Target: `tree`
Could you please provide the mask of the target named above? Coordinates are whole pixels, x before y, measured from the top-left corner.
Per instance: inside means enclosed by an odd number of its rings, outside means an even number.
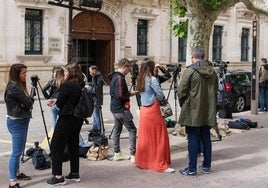
[[[176,23],[172,22],[172,28],[174,35],[185,38],[187,37],[187,58],[186,62],[190,62],[188,58],[190,57],[190,52],[191,48],[199,46],[203,46],[207,52],[206,57],[207,59],[209,56],[209,43],[213,25],[216,20],[221,12],[225,12],[231,7],[235,5],[240,2],[241,2],[246,6],[248,10],[253,11],[257,15],[263,14],[268,16],[268,12],[253,4],[253,0],[171,0],[173,9],[173,15],[180,17],[184,17],[188,20],[186,22]]]

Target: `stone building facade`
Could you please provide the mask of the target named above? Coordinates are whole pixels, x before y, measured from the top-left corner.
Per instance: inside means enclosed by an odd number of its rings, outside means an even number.
[[[103,0],[103,4],[100,11],[92,13],[73,10],[72,23],[72,50],[73,60],[81,64],[84,72],[88,74],[87,69],[90,65],[94,64],[98,66],[105,78],[109,72],[113,71],[116,67],[116,63],[120,58],[125,57],[139,60],[145,57],[153,58],[157,63],[168,64],[175,64],[179,62],[185,64],[183,57],[186,43],[173,36],[168,24],[169,20],[174,17],[170,14],[170,7],[169,0]],[[11,64],[20,62],[28,65],[28,77],[30,85],[30,75],[37,74],[40,79],[41,85],[45,84],[51,75],[51,70],[53,66],[66,64],[68,59],[68,48],[67,46],[69,30],[69,9],[49,4],[49,0],[4,0],[0,2],[0,91],[3,91],[7,81],[8,75],[8,70]],[[215,23],[214,32],[211,36],[210,61],[219,57],[224,61],[229,61],[233,68],[240,68],[251,69],[252,49],[252,21],[256,19],[255,15],[251,12],[247,10],[243,4],[239,3],[224,13],[222,13]],[[262,15],[259,19],[260,26],[258,51],[259,57],[268,57],[268,39],[265,35],[268,31],[268,18]],[[254,0],[255,4],[261,7],[265,7],[263,0]],[[73,0],[76,5],[78,0]],[[56,2],[56,0],[50,0]]]

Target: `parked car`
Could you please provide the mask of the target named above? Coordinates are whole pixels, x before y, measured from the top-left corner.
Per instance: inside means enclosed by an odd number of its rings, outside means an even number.
[[[230,71],[230,70],[226,71],[226,73],[222,74],[221,75],[219,70],[216,70],[219,78],[219,85],[217,101],[217,105],[218,109],[222,109],[223,105],[227,105],[232,109],[232,112],[240,112],[250,108],[251,100],[251,73],[250,71],[242,70],[234,70]],[[224,100],[224,104],[223,103]]]

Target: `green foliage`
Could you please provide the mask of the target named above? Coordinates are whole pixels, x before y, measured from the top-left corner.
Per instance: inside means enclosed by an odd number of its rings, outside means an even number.
[[[170,28],[173,32],[173,35],[177,37],[182,37],[180,38],[186,39],[187,38],[188,20],[187,18],[185,22],[182,22],[178,23],[174,20],[170,20],[169,25],[170,23]],[[219,9],[221,5],[222,5],[229,1],[227,0],[196,0],[199,1],[198,4],[199,6],[200,4],[200,8],[205,7],[207,11],[208,10],[212,10],[211,11]],[[181,1],[175,0],[170,0],[172,7],[173,15],[178,17],[181,18],[185,18],[187,14],[187,9],[179,3]]]
[[[202,4],[206,7],[209,7],[213,9],[213,10],[217,10],[220,6],[228,1],[229,0],[202,0],[200,1],[204,3]]]
[[[187,38],[187,32],[188,24],[188,20],[187,20],[184,22],[180,22],[178,23],[174,20],[170,20],[169,22],[170,28],[173,32],[173,34],[174,36],[179,37],[185,39]],[[180,6],[179,2],[176,0],[171,0],[172,6],[173,15],[178,17],[181,18],[185,17],[187,12],[186,8],[182,6]]]

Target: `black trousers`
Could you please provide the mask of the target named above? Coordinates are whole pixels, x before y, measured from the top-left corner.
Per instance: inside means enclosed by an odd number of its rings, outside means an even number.
[[[79,119],[74,117],[75,116],[59,116],[55,128],[52,138],[51,142],[51,146],[52,168],[52,174],[55,175],[62,175],[62,165],[64,150],[67,144],[69,150],[70,166],[70,172],[73,173],[79,173],[79,138],[81,127],[83,123],[83,119]]]

